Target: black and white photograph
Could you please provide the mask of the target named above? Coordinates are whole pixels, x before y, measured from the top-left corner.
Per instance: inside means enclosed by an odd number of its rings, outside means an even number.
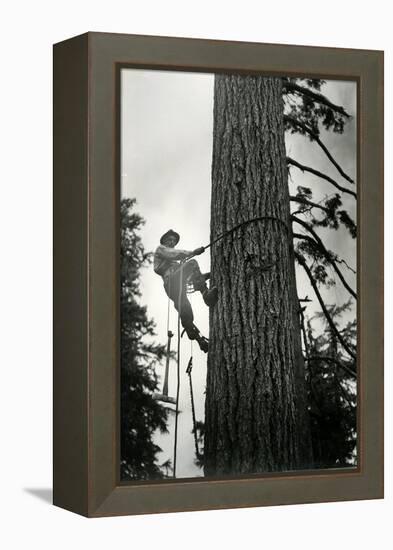
[[[274,75],[207,73],[122,67],[120,102],[120,329],[120,480],[126,482],[197,478],[232,478],[273,473],[356,468],[358,464],[357,305],[357,81]]]

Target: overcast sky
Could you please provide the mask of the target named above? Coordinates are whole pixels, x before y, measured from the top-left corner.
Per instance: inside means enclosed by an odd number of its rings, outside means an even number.
[[[210,235],[210,210],[214,75],[194,73],[122,69],[121,121],[122,125],[121,196],[137,199],[136,210],[146,221],[141,233],[143,243],[147,251],[154,251],[162,234],[172,227],[182,235],[178,247],[192,250],[199,246],[208,244]],[[321,131],[321,138],[347,173],[356,179],[356,86],[354,82],[328,81],[322,90],[332,102],[342,105],[352,116],[343,135]],[[182,354],[179,427],[177,477],[194,477],[204,475],[194,464],[194,449],[188,381],[185,371],[191,350],[186,335],[182,341]],[[166,343],[167,300],[160,277],[150,267],[142,272],[141,281],[142,303],[147,306],[148,315],[156,321],[157,341]],[[286,136],[287,155],[328,174],[345,186],[349,187],[318,146],[301,136]],[[328,249],[335,251],[356,269],[356,241],[345,231],[318,230]],[[194,343],[193,350],[194,361],[193,378],[197,420],[204,420],[204,394],[206,375],[206,357]],[[297,185],[312,187],[315,202],[336,192],[334,186],[291,168],[290,194],[295,194]],[[208,310],[198,293],[191,297],[197,327],[208,337]],[[321,290],[327,304],[341,304],[348,299],[348,294],[339,282],[329,290]],[[300,297],[308,294],[314,300],[307,312],[310,316],[320,308],[303,273],[297,270],[298,293]],[[157,443],[163,448],[160,463],[173,456],[173,415],[171,415],[170,434],[165,436],[157,435]],[[176,364],[173,360],[170,373],[169,393],[174,397],[176,386]],[[198,257],[202,271],[208,271],[210,262],[209,252]],[[354,202],[350,199],[343,204],[356,221],[356,214]],[[171,307],[171,328],[176,333],[177,320],[175,310]],[[344,273],[349,283],[355,288],[355,277],[349,270]],[[158,374],[163,376],[164,368],[158,367]]]

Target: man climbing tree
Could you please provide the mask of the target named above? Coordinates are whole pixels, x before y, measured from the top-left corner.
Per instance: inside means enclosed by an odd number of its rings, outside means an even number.
[[[320,126],[341,134],[348,116],[343,108],[335,105],[320,93],[321,81],[253,76],[215,75],[211,220],[211,239],[250,219],[259,220],[230,235],[212,247],[211,281],[220,289],[218,306],[210,314],[210,337],[205,412],[204,466],[206,475],[278,471],[312,467],[312,446],[307,407],[304,360],[295,273],[295,258],[308,275],[333,332],[335,327],[318,289],[318,285],[329,283],[327,268],[332,269],[348,291],[356,297],[338,265],[342,260],[325,248],[315,228],[345,226],[355,238],[356,227],[346,210],[341,209],[340,195],[326,198],[323,204],[313,203],[311,190],[299,186],[297,196],[289,196],[287,165],[315,175],[348,196],[356,197],[356,193],[329,176],[285,156],[285,131],[300,133],[318,145],[346,183],[353,183],[322,142],[319,133]],[[355,358],[354,348],[340,338],[346,354]],[[295,216],[290,214],[291,201],[300,207]],[[322,217],[314,216],[316,210]]]
[[[218,293],[216,287],[208,288],[206,282],[211,273],[202,274],[198,264],[192,257],[203,253],[205,249],[200,247],[192,251],[184,250],[175,248],[180,239],[180,235],[173,230],[169,230],[160,238],[160,244],[157,248],[154,255],[154,269],[156,273],[162,277],[166,294],[173,302],[176,309],[180,315],[182,325],[190,340],[196,340],[202,351],[207,352],[208,348],[208,342],[206,338],[202,336],[194,323],[194,317],[191,305],[187,297],[187,284],[191,283],[196,291],[200,292],[206,305],[210,307],[216,304]]]

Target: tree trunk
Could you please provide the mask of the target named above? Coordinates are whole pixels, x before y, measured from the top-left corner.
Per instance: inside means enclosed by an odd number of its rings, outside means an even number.
[[[215,80],[211,220],[211,239],[242,222],[260,216],[277,217],[249,224],[215,244],[211,249],[212,283],[219,288],[219,301],[211,311],[205,420],[205,476],[289,470],[304,466],[307,450],[301,441],[307,431],[304,395],[304,370],[300,334],[292,242],[283,119],[282,83],[280,78],[217,75]]]

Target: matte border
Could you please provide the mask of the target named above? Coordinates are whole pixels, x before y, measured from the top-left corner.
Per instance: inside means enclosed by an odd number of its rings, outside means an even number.
[[[66,441],[61,445],[57,425],[54,435],[62,449],[70,442],[71,435],[87,422],[88,458],[73,458],[76,474],[87,496],[87,507],[67,503],[60,489],[56,491],[56,504],[91,517],[133,514],[378,498],[383,498],[383,52],[376,51],[324,48],[95,33],[89,33],[78,39],[87,44],[88,58],[83,75],[74,75],[84,91],[87,77],[87,115],[81,113],[88,132],[75,139],[77,144],[88,149],[87,175],[74,165],[86,188],[87,205],[82,222],[87,222],[86,248],[75,255],[86,254],[87,270],[85,281],[87,330],[79,335],[79,343],[87,352],[87,361],[81,353],[76,366],[64,375],[70,385],[86,375],[87,385],[78,392],[78,407],[68,411],[68,425],[61,425]],[[120,66],[207,72],[232,72],[289,75],[358,80],[358,179],[359,203],[358,278],[360,299],[358,303],[360,395],[360,468],[257,476],[220,480],[194,479],[137,484],[119,484],[118,437],[119,307],[118,210],[119,206],[117,85]],[[64,353],[63,365],[75,360],[67,346],[68,334],[61,344],[57,335],[57,344]],[[63,463],[55,477],[69,479],[72,473]],[[67,406],[67,395],[54,383],[63,405]],[[61,220],[60,226],[67,235],[71,220]],[[54,187],[64,185],[64,178],[57,174]],[[86,400],[88,404],[86,419],[79,415]],[[64,303],[57,306],[57,315],[62,318]],[[63,70],[58,70],[56,78],[65,81]],[[71,138],[62,136],[57,132],[57,141]],[[69,105],[63,109],[74,112],[76,108]]]

